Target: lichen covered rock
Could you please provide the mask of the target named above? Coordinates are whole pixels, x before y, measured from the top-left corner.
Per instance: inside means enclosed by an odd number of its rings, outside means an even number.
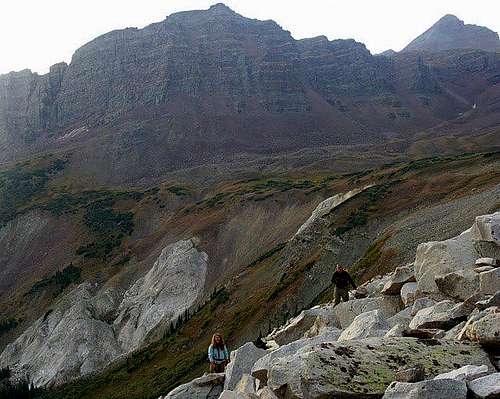
[[[427,375],[431,377],[468,364],[480,365],[485,364],[492,369],[487,355],[479,345],[449,341],[423,340],[408,338],[369,338],[369,339],[336,343],[326,343],[305,347],[296,353],[276,360],[269,370],[268,386],[282,396],[289,398],[318,398],[355,395],[362,397],[382,395],[389,384],[395,380],[396,371],[403,365],[422,364]]]

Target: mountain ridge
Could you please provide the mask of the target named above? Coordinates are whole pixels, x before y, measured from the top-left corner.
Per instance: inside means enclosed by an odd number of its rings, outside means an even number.
[[[281,154],[306,148],[319,148],[335,145],[376,145],[386,142],[388,137],[412,141],[415,133],[453,120],[480,101],[483,92],[496,97],[496,77],[500,68],[498,56],[474,50],[415,57],[412,53],[382,57],[372,55],[364,44],[351,39],[328,40],[325,36],[297,40],[273,21],[260,21],[243,17],[221,4],[207,10],[180,12],[141,29],[127,28],[105,34],[78,48],[69,64],[60,63],[53,66],[48,74],[40,75],[26,71],[0,76],[0,147],[3,151],[1,162],[6,163],[53,151],[69,152],[76,147],[81,155],[75,156],[75,172],[88,174],[91,179],[103,182],[111,174],[103,175],[100,170],[113,170],[115,184],[130,179],[136,182],[148,176],[162,174],[213,163],[231,163],[243,156],[256,159],[267,154]],[[133,151],[137,158],[148,158],[131,174],[123,172],[131,161],[117,155]],[[468,69],[472,72],[473,86],[468,83]]]

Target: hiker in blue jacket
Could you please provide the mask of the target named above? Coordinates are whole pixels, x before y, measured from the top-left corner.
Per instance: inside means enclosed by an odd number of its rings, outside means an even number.
[[[210,362],[210,373],[219,373],[224,372],[226,365],[230,362],[230,357],[229,352],[220,333],[215,333],[212,338],[211,344],[208,349],[208,358]]]

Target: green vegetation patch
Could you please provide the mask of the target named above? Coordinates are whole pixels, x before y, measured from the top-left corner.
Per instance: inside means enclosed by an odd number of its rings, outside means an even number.
[[[272,189],[277,190],[283,192],[288,191],[293,189],[297,189],[302,190],[312,188],[315,184],[310,180],[300,180],[296,181],[290,180],[284,180],[270,179],[255,185],[252,187],[257,190],[265,190]]]
[[[283,250],[287,243],[285,242],[286,243],[281,243],[277,245],[270,250],[260,256],[249,264],[247,267],[253,267],[272,257]]]
[[[185,197],[189,195],[189,191],[183,187],[179,186],[172,186],[168,188],[167,187],[167,191],[176,195],[180,197]]]
[[[51,276],[43,279],[35,283],[25,295],[33,294],[38,292],[49,287],[55,287],[55,296],[59,295],[65,288],[72,284],[80,281],[81,275],[81,269],[71,264],[69,266],[65,267],[62,271],[58,271]]]
[[[313,260],[300,266],[291,271],[284,272],[281,276],[279,282],[270,293],[267,300],[273,300],[277,298],[284,291],[308,271],[313,267],[316,262],[317,261]]]
[[[0,226],[4,225],[19,215],[23,213],[33,200],[36,197],[45,192],[47,183],[52,176],[64,169],[67,162],[66,160],[56,159],[46,166],[33,169],[29,167],[29,164],[19,164],[13,169],[0,172]]]
[[[463,154],[448,156],[439,156],[419,159],[410,162],[394,173],[400,175],[405,174],[412,171],[418,171],[422,169],[454,161],[465,160],[475,158],[480,154],[477,153],[463,153]]]
[[[367,249],[363,255],[349,270],[353,276],[359,276],[379,261],[382,255],[384,246],[386,242],[390,237],[389,235],[385,235],[372,243]]]
[[[19,324],[18,320],[12,317],[6,319],[0,320],[0,336],[16,328]]]
[[[363,226],[367,223],[370,213],[374,212],[376,208],[377,202],[384,198],[386,194],[390,191],[390,187],[399,181],[393,181],[369,188],[361,194],[368,196],[367,200],[357,209],[351,213],[345,223],[335,229],[334,234],[340,236],[357,227]]]

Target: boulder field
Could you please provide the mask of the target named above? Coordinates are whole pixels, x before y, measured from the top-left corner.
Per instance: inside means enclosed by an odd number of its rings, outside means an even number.
[[[205,375],[177,388],[161,399],[214,398],[248,398],[311,399],[315,398],[454,399],[478,398],[491,399],[500,397],[500,269],[498,259],[500,248],[500,212],[490,215],[479,216],[472,227],[457,237],[439,242],[422,243],[417,249],[415,263],[398,268],[390,274],[375,277],[350,294],[350,300],[335,306],[327,303],[305,310],[264,338],[268,350],[257,349],[253,343],[247,343],[231,353],[231,361],[224,374]]]

